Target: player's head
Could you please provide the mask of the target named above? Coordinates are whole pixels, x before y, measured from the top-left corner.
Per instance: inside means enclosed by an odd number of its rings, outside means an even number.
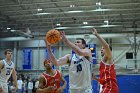
[[[76,38],[75,45],[81,48],[82,49],[84,49],[86,46],[86,41],[82,38]]]
[[[10,49],[6,49],[4,53],[5,53],[6,58],[9,59],[12,57],[12,50]]]
[[[105,54],[105,50],[103,46],[102,45],[101,52],[101,53],[102,58]],[[112,51],[112,47],[109,45],[110,50]]]
[[[49,59],[45,59],[44,62],[44,67],[49,70],[50,69],[52,69],[52,64],[50,60]]]

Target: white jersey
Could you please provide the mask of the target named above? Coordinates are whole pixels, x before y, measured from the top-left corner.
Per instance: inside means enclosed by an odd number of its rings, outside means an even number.
[[[11,75],[14,68],[15,67],[13,62],[11,61],[10,65],[9,63],[8,65],[5,59],[3,60],[2,60],[4,67],[1,69],[0,74],[0,81],[6,83],[7,83],[7,82]]]
[[[71,62],[69,70],[69,75],[70,89],[92,89],[92,85],[91,70],[92,70],[91,66],[91,62],[86,59],[85,57],[76,55],[75,53],[72,53]]]

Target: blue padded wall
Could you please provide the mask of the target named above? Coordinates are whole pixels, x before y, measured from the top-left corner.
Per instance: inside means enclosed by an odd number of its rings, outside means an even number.
[[[117,77],[119,89],[119,93],[140,93],[140,75],[118,75]]]
[[[117,79],[119,88],[119,93],[140,93],[140,75],[117,75]],[[92,85],[93,89],[93,93],[99,93],[98,83],[94,80],[92,82],[93,87]],[[68,89],[69,91],[69,76],[65,76],[65,78],[67,82],[67,86],[65,90],[64,89],[64,93],[69,93]]]

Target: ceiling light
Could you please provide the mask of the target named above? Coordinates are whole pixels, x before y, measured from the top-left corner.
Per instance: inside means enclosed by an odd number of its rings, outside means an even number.
[[[104,22],[105,25],[108,25],[109,23],[108,19],[107,21],[106,19]]]
[[[123,26],[121,25],[102,25],[100,26],[96,26],[99,27],[104,27],[102,28],[107,27],[114,27]]]
[[[11,32],[15,32],[17,30],[10,30]]]
[[[88,24],[88,22],[83,22],[83,24]]]
[[[95,26],[82,26],[79,28],[93,28]]]
[[[59,28],[54,28],[57,29],[68,29],[70,27],[57,27]]]
[[[96,9],[101,9],[101,2],[97,2],[99,3],[96,3]]]
[[[84,12],[82,11],[69,11],[67,12],[65,13],[75,13]]]
[[[75,7],[75,5],[70,5],[70,7]]]
[[[39,9],[41,8],[37,9],[37,11],[42,11],[44,9]]]
[[[89,10],[92,11],[110,11],[114,9],[102,9],[101,8],[94,10]]]
[[[35,15],[47,15],[52,13],[35,13],[37,14],[32,14]]]
[[[12,28],[7,28],[7,30],[10,30]]]
[[[61,24],[59,23],[57,24],[55,25],[57,26],[61,26]]]
[[[101,6],[101,2],[99,2],[95,4],[98,6]]]
[[[77,29],[82,28],[86,28],[84,29],[88,28],[86,29],[91,28],[102,28],[115,27],[121,27],[123,25],[104,25],[96,26],[92,26],[88,25],[90,26],[84,26],[72,27],[58,27],[54,29],[75,29],[79,28]]]

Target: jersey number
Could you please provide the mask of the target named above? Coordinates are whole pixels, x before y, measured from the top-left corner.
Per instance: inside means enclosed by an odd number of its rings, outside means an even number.
[[[82,66],[83,65],[79,64],[77,66],[77,72],[82,71]]]
[[[6,75],[10,75],[10,70],[7,70]]]

